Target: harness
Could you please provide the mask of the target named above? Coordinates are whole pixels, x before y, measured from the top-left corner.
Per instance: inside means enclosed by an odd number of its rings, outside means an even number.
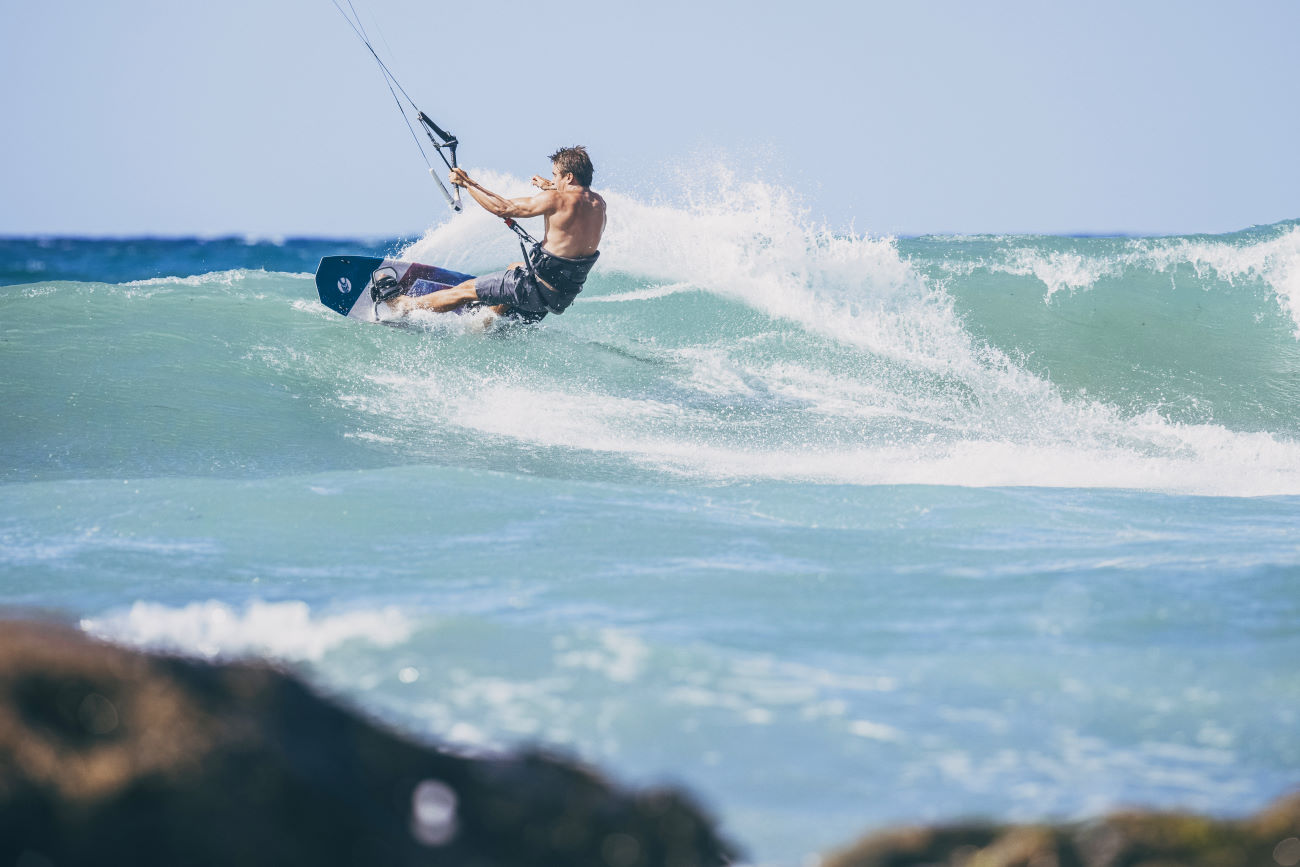
[[[506,217],[504,221],[518,236],[526,270],[538,288],[540,297],[550,312],[557,314],[562,313],[576,297],[599,256],[599,250],[590,256],[577,259],[561,257],[548,251],[512,218]]]

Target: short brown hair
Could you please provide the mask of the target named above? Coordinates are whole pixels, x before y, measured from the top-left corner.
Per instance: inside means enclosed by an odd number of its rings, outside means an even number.
[[[559,149],[549,157],[554,166],[564,173],[573,173],[575,183],[580,186],[590,186],[594,172],[594,167],[584,146],[573,146]]]

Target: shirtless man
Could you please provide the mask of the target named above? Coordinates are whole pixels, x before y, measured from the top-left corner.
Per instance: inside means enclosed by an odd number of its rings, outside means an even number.
[[[599,255],[598,248],[606,221],[606,201],[590,189],[594,168],[584,147],[562,148],[550,157],[553,169],[552,180],[534,176],[532,182],[541,192],[529,198],[507,199],[480,186],[462,168],[451,171],[450,182],[466,189],[483,208],[500,217],[513,219],[540,216],[545,217],[545,237],[528,252],[528,263],[514,263],[505,271],[480,276],[452,288],[417,297],[399,296],[389,301],[389,307],[403,315],[417,308],[446,313],[468,305],[490,305],[496,313],[527,321],[538,321],[551,312],[558,314],[565,310],[575,298]]]

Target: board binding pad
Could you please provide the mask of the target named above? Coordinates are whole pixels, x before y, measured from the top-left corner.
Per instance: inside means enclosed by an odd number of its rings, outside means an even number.
[[[371,322],[379,321],[370,291],[375,281],[385,277],[393,279],[402,290],[401,294],[415,297],[451,288],[473,278],[468,275],[421,263],[362,256],[332,256],[322,258],[316,273],[316,284],[321,303],[344,316]]]

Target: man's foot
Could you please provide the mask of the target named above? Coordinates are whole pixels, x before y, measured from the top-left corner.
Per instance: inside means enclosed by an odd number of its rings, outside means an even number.
[[[391,313],[399,317],[404,317],[419,306],[416,303],[415,299],[408,296],[399,294],[379,302],[384,304]]]

